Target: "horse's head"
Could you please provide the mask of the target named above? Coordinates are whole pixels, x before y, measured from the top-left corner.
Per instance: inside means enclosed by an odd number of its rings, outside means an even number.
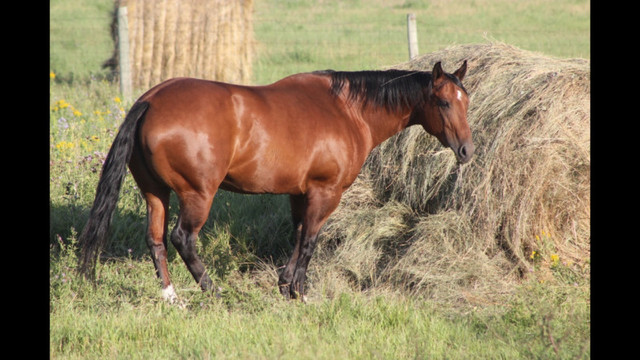
[[[426,131],[437,138],[443,145],[451,148],[460,163],[466,163],[471,159],[475,149],[472,140],[470,128],[467,121],[467,111],[469,103],[468,95],[461,82],[466,73],[467,67],[466,59],[461,67],[452,74],[444,73],[440,61],[434,65],[430,82],[425,89],[425,101],[421,111],[414,113],[418,118],[413,120],[422,125]]]

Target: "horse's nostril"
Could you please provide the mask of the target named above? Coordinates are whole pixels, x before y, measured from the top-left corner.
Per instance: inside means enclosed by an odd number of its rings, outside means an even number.
[[[465,157],[466,159],[467,153],[466,146],[464,145],[462,145],[459,150],[459,156],[464,159]]]
[[[475,148],[473,144],[472,143],[468,143],[460,146],[458,150],[458,158],[460,162],[465,163],[470,160],[474,153]]]

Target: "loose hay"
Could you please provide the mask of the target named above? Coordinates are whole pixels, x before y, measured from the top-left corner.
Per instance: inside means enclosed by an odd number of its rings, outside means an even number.
[[[391,138],[373,151],[364,167],[359,179],[344,196],[341,206],[332,216],[323,231],[316,256],[313,277],[316,283],[327,282],[329,277],[345,277],[352,286],[367,289],[382,287],[425,295],[441,301],[492,302],[500,294],[508,292],[515,281],[530,270],[529,254],[543,246],[553,248],[560,258],[580,263],[589,258],[590,248],[590,63],[583,59],[557,59],[525,51],[503,44],[489,43],[456,46],[417,58],[393,68],[430,71],[434,63],[441,60],[449,72],[467,59],[469,69],[463,82],[470,94],[469,120],[476,149],[475,158],[468,164],[457,166],[453,153],[419,127],[413,127]],[[541,244],[535,237],[543,232],[550,234],[551,244]]]

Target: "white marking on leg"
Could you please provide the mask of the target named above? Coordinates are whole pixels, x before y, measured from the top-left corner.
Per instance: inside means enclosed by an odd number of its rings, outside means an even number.
[[[177,305],[180,309],[184,309],[186,308],[186,304],[178,298],[176,293],[171,283],[170,285],[163,289],[162,291],[162,295],[165,300],[170,304],[173,305]]]
[[[172,304],[176,303],[177,299],[177,295],[172,285],[172,283],[162,290],[162,294],[163,298],[171,304]]]

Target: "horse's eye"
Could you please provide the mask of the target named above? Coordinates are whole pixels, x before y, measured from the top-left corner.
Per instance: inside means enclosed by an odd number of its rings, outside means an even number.
[[[443,108],[447,108],[449,107],[449,103],[445,100],[439,99],[437,99],[437,104],[438,106]]]

